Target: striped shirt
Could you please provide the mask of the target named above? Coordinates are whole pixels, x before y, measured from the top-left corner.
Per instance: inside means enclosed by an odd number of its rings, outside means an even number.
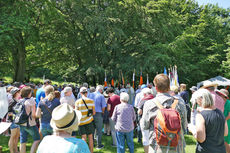
[[[87,108],[84,103],[82,99],[78,99],[75,103],[75,108],[80,111],[81,111],[82,115],[82,117],[80,121],[80,126],[83,125],[85,125],[91,123],[93,120],[93,116],[88,117],[87,114],[88,113],[88,109],[95,109],[94,101],[88,98],[84,98],[85,102],[88,107],[88,108],[87,110]]]

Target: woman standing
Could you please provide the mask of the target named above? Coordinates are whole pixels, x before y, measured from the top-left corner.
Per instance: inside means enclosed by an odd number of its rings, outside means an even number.
[[[134,122],[136,118],[135,112],[133,106],[129,104],[128,105],[129,96],[127,93],[123,92],[120,94],[120,98],[121,104],[117,105],[114,110],[112,117],[112,119],[115,123],[116,134],[117,144],[117,153],[125,153],[125,142],[126,140],[130,153],[134,153],[133,133],[134,126]]]
[[[49,85],[44,88],[45,92],[45,98],[39,102],[36,112],[36,117],[41,118],[41,132],[44,138],[47,135],[51,135],[53,132],[53,130],[51,126],[50,127],[50,123],[52,112],[56,106],[60,105],[60,101],[56,98],[55,99],[55,94],[53,86]]]
[[[8,119],[11,123],[12,121],[11,127],[10,125],[11,134],[8,145],[9,145],[10,151],[12,153],[18,153],[18,149],[17,146],[20,134],[20,132],[19,125],[15,124],[13,118],[13,108],[19,100],[21,98],[21,94],[19,89],[15,87],[11,89],[10,94],[12,95],[12,99],[9,101],[8,114]]]
[[[72,131],[77,130],[79,124],[82,116],[81,112],[77,110],[75,110],[69,105],[65,103],[61,105],[60,105],[53,110],[51,122],[50,123],[54,131],[54,135],[47,136],[43,139],[38,148],[37,153],[90,153],[89,148],[86,142],[80,139],[71,136]]]
[[[224,142],[224,136],[228,134],[228,129],[227,125],[225,121],[225,118],[223,114],[219,109],[215,108],[213,99],[211,93],[206,89],[200,89],[197,91],[199,94],[199,96],[197,100],[198,105],[200,105],[202,109],[197,115],[196,118],[196,126],[189,126],[189,130],[197,140],[198,141],[196,149],[196,153],[212,153],[210,152],[217,153],[226,153]]]

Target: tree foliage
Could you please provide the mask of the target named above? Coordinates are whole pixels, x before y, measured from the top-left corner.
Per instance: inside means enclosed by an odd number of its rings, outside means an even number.
[[[156,73],[162,73],[164,67],[169,67],[172,65],[177,65],[180,82],[194,84],[199,81],[218,75],[230,76],[229,72],[230,50],[229,42],[230,28],[230,13],[229,9],[224,9],[214,5],[199,6],[192,0],[92,0],[43,0],[33,1],[11,0],[6,2],[0,2],[0,51],[1,55],[0,60],[0,75],[13,75],[14,80],[19,81],[29,80],[33,76],[41,77],[44,75],[52,79],[64,80],[78,82],[86,81],[92,84],[101,83],[104,81],[104,72],[107,71],[109,81],[113,76],[117,83],[120,78],[119,73],[121,69],[127,82],[132,81],[132,73],[135,68],[137,77],[142,69],[144,78],[148,72],[151,82]]]

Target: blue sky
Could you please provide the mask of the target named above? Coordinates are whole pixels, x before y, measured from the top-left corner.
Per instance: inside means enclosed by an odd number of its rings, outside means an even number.
[[[204,5],[209,3],[212,4],[218,4],[219,7],[226,8],[230,8],[230,0],[194,0],[197,1],[199,5],[203,5],[204,3]]]

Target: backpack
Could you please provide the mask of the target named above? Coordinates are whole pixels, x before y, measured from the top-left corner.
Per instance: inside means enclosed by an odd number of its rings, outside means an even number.
[[[178,111],[175,110],[175,108],[178,103],[178,99],[172,99],[175,101],[171,104],[171,108],[164,108],[159,101],[156,101],[156,104],[159,109],[157,113],[157,115],[154,121],[154,128],[156,136],[156,141],[158,145],[163,146],[167,146],[169,150],[170,147],[177,147],[179,138],[179,134],[181,130],[181,119],[179,114]]]
[[[29,115],[27,115],[25,105],[25,101],[28,99],[24,99],[22,100],[16,104],[13,108],[14,114],[15,114],[14,121],[15,124],[20,124],[18,125],[22,124],[27,123],[27,126],[29,126],[29,117],[31,116],[31,112],[30,111]]]

